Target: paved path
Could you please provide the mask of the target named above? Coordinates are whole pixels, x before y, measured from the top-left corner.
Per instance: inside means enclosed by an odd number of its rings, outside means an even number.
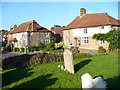
[[[10,57],[17,56],[24,54],[25,53],[19,53],[13,52],[1,51],[0,52],[0,60],[3,59]]]

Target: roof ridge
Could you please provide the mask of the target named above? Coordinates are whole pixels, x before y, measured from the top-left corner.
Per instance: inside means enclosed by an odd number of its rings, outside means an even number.
[[[97,13],[85,14],[86,15],[90,15],[93,14],[91,15],[96,14],[107,14],[107,12],[103,12],[105,13]]]
[[[29,21],[21,23],[22,24],[29,23],[34,21],[37,22],[34,20],[30,20],[32,21]]]
[[[110,24],[112,24],[108,17],[110,16],[108,15],[106,15],[107,19]]]

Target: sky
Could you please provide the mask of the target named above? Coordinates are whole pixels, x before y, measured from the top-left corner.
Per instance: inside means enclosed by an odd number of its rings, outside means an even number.
[[[33,20],[35,20],[42,26],[49,29],[55,25],[67,26],[65,25],[67,25],[78,16],[80,15],[80,8],[85,8],[87,14],[94,13],[102,13],[106,12],[111,16],[117,19],[118,19],[118,2],[4,2],[0,3],[0,9],[2,9],[2,18],[1,17],[0,19],[2,19],[2,22],[0,25],[0,30],[2,29],[9,30],[11,26],[12,28],[14,24],[17,24],[18,26],[22,23]],[[1,25],[2,24],[2,27]]]

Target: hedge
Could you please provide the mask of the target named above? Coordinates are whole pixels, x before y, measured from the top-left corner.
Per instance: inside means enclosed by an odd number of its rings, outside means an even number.
[[[24,67],[40,64],[47,63],[58,62],[64,60],[63,57],[63,55],[61,54],[53,54],[41,53],[37,53],[39,54],[30,55],[24,54],[19,56],[11,57],[7,58],[2,61],[2,66],[3,70],[8,69],[15,68]]]

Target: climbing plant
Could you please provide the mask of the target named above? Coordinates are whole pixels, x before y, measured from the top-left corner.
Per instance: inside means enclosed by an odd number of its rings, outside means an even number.
[[[112,30],[105,34],[100,33],[96,34],[94,34],[92,38],[98,40],[104,40],[109,42],[110,43],[109,46],[109,50],[112,51],[116,49],[120,49],[120,44],[119,46],[120,42],[120,29],[116,29],[118,30]]]

